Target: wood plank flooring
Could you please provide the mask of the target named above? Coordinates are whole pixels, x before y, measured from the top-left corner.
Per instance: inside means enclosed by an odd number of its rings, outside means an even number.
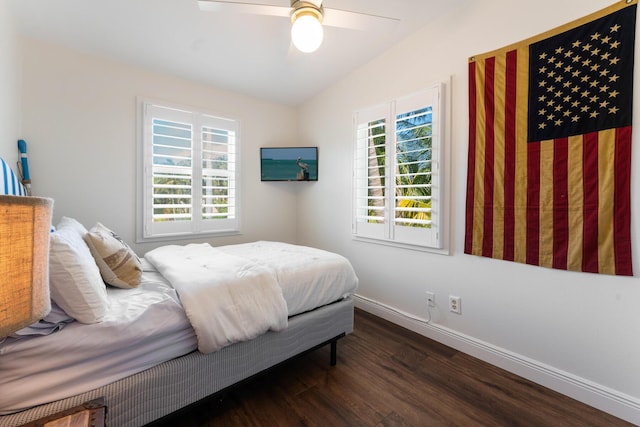
[[[329,366],[329,346],[312,352],[233,390],[220,400],[210,400],[165,421],[165,426],[316,426],[320,427],[351,426],[600,426],[612,427],[633,425],[600,411],[362,311],[356,310],[354,332],[338,342],[338,361],[336,367]]]

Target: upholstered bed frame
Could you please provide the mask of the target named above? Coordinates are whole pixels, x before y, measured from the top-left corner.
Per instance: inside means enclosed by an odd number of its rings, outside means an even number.
[[[91,391],[14,414],[0,417],[0,426],[17,426],[76,406],[99,397],[104,397],[107,409],[106,426],[130,427],[146,425],[210,396],[220,393],[233,386],[299,355],[325,345],[331,345],[331,363],[334,364],[337,340],[353,331],[353,300],[348,298],[290,318],[288,328],[279,332],[268,332],[252,340],[234,344],[216,352],[205,354],[195,351],[186,355],[163,363],[147,370]]]

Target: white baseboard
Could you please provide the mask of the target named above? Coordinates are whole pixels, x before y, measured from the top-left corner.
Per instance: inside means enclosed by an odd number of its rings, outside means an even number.
[[[622,419],[640,426],[640,399],[625,394],[537,361],[485,342],[440,325],[419,320],[374,300],[355,295],[354,299],[356,307],[424,336],[446,345],[565,395]]]

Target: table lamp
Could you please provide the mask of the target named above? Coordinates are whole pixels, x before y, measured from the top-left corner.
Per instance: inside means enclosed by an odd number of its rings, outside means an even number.
[[[49,287],[49,237],[51,222],[53,200],[47,198],[0,195],[0,337],[4,337],[41,319],[51,310]]]

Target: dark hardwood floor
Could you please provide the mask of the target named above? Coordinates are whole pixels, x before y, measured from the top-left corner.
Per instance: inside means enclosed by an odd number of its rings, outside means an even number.
[[[626,422],[400,327],[356,309],[354,332],[338,342],[338,364],[333,367],[329,366],[329,348],[325,347],[290,362],[229,392],[223,399],[207,401],[166,421],[163,425],[198,426],[521,426],[632,426]]]

